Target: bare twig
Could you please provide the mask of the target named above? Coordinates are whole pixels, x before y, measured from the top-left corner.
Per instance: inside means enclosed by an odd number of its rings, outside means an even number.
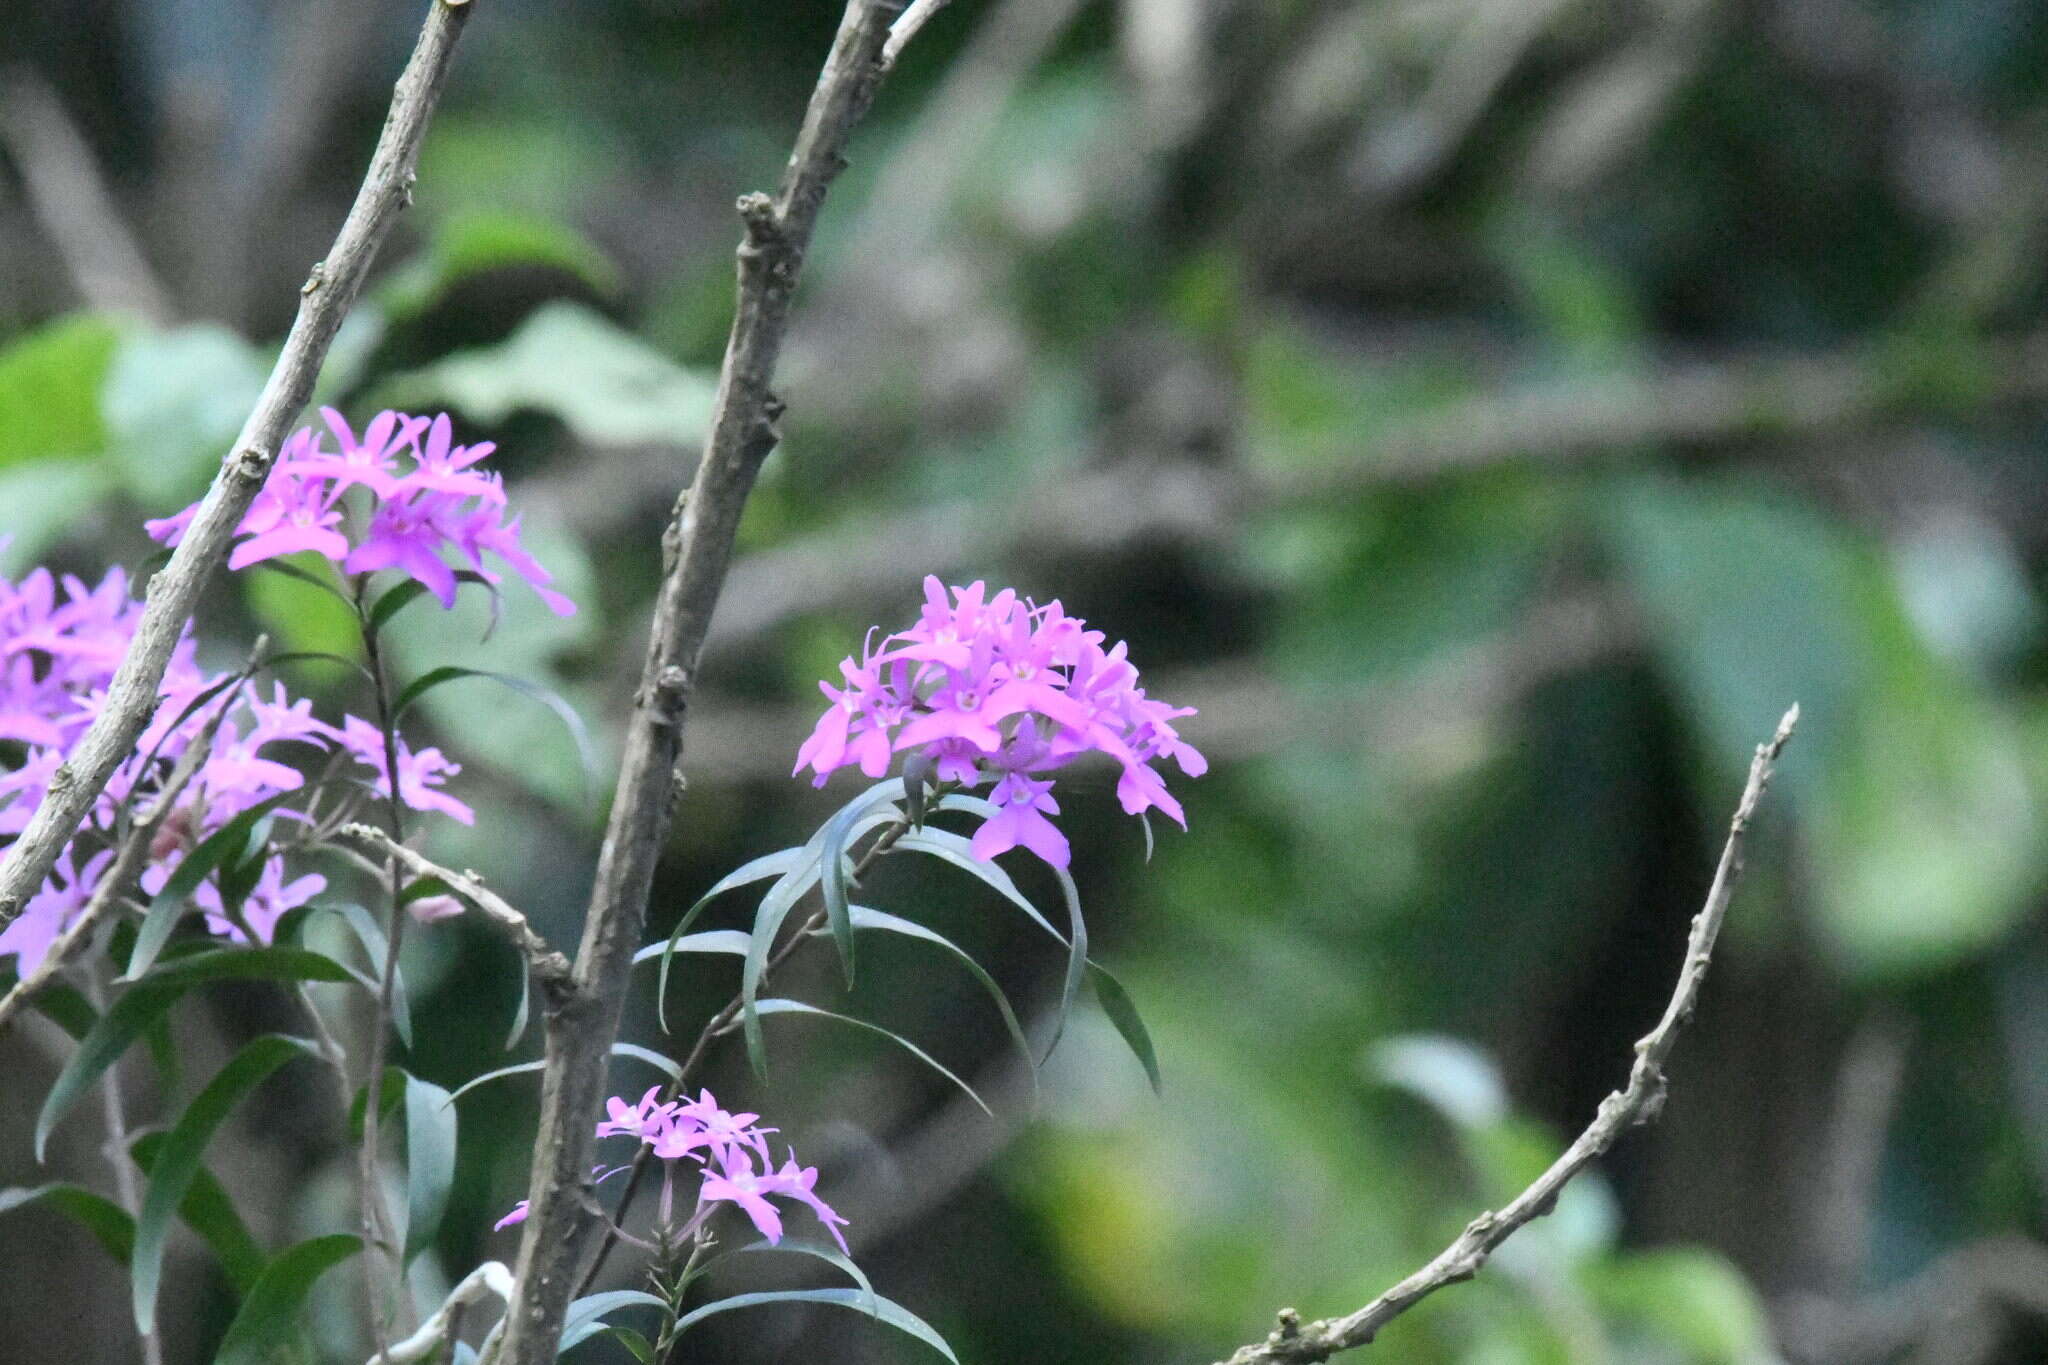
[[[409,1365],[434,1358],[442,1345],[454,1334],[456,1322],[471,1304],[490,1296],[503,1300],[509,1300],[513,1283],[510,1271],[501,1261],[487,1261],[478,1266],[451,1290],[442,1305],[411,1335],[370,1357],[365,1365]]]
[[[702,647],[726,574],[740,517],[761,465],[777,442],[781,401],[770,391],[804,258],[827,188],[845,164],[846,145],[884,73],[881,51],[903,0],[850,0],[775,197],[749,193],[738,204],[746,232],[738,254],[738,298],[705,447],[693,480],[664,536],[665,569],[571,989],[548,1011],[540,1125],[529,1186],[531,1203],[517,1263],[517,1287],[499,1357],[507,1365],[539,1365],[552,1360],[578,1265],[594,1124],[632,962],[645,922],[647,900],[678,788],[683,726]]]
[[[13,920],[44,879],[120,762],[128,756],[154,710],[162,674],[203,589],[224,557],[235,529],[266,479],[288,428],[308,398],[333,338],[364,282],[370,262],[410,196],[419,145],[446,78],[453,46],[475,6],[467,0],[431,0],[418,42],[397,84],[385,125],[356,199],[326,259],[315,265],[304,287],[297,316],[261,395],[170,562],[151,579],[136,634],[112,681],[107,702],[71,755],[55,772],[46,795],[0,865],[0,927]]]
[[[951,0],[912,0],[891,25],[882,52],[881,61],[885,70],[894,64],[901,52],[925,25],[949,4]]]
[[[1482,1213],[1435,1259],[1369,1303],[1347,1316],[1303,1324],[1294,1309],[1281,1310],[1276,1328],[1265,1341],[1239,1348],[1224,1365],[1288,1365],[1324,1361],[1334,1354],[1370,1343],[1382,1327],[1439,1289],[1474,1277],[1497,1247],[1522,1226],[1551,1211],[1564,1187],[1632,1127],[1653,1120],[1661,1109],[1666,1089],[1664,1069],[1681,1027],[1694,1010],[1717,937],[1741,872],[1744,835],[1800,713],[1796,703],[1784,716],[1771,740],[1758,747],[1705,903],[1693,921],[1677,984],[1657,1025],[1635,1045],[1635,1059],[1627,1086],[1604,1099],[1593,1121],[1535,1181],[1499,1212]]]
[[[522,954],[535,983],[548,992],[568,983],[571,969],[565,956],[551,947],[532,926],[528,918],[484,885],[473,873],[451,871],[392,839],[384,830],[364,823],[351,823],[338,831],[344,837],[358,839],[389,859],[395,859],[411,876],[439,878]]]
[[[18,170],[30,207],[65,264],[85,301],[98,310],[133,312],[154,323],[168,322],[173,311],[167,294],[137,244],[102,177],[93,151],[49,85],[32,68],[20,63],[0,75],[0,141]]]

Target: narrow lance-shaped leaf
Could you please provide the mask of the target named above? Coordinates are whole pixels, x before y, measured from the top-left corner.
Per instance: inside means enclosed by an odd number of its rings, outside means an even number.
[[[766,1291],[738,1295],[704,1305],[678,1319],[675,1330],[679,1333],[715,1314],[742,1308],[781,1303],[812,1303],[842,1306],[861,1312],[922,1342],[956,1365],[957,1358],[942,1337],[921,1319],[893,1300],[856,1289],[831,1288],[827,1289]]]
[[[206,877],[231,859],[242,859],[256,825],[297,793],[280,793],[236,815],[186,855],[159,892],[151,899],[122,981],[138,980],[156,961],[188,905],[189,898]]]
[[[260,1365],[303,1319],[305,1301],[314,1283],[327,1271],[360,1250],[360,1239],[353,1235],[337,1234],[307,1240],[288,1248],[269,1263],[250,1290],[222,1340],[214,1365]]]
[[[260,1275],[266,1258],[218,1180],[202,1165],[195,1170],[185,1196],[178,1209],[179,1217],[208,1244],[238,1294],[246,1293]],[[131,1148],[135,1162],[145,1173],[151,1170],[166,1133],[159,1130],[139,1135]]]
[[[793,905],[820,879],[823,848],[831,836],[832,822],[827,822],[804,847],[808,855],[766,893],[759,908],[742,977],[742,1023],[750,1061],[757,1073],[765,1077],[767,1064],[765,1041],[759,1023],[757,1001],[769,958],[782,925]],[[846,816],[854,822],[846,837],[849,842],[874,822],[885,823],[902,817],[891,804],[887,813],[875,813],[875,807],[889,804],[901,791],[898,783],[887,779],[870,787],[840,809],[833,820]]]
[[[925,926],[870,907],[855,905],[849,908],[855,930],[872,930],[888,932],[932,943],[944,949],[960,961],[984,988],[999,1011],[1006,1030],[1020,1052],[1032,1081],[1035,1097],[1037,1084],[1037,1065],[1027,1037],[1007,997],[993,977],[968,953],[950,940]]]
[[[736,1248],[727,1255],[754,1254],[789,1254],[809,1256],[835,1266],[855,1281],[871,1303],[874,1298],[874,1290],[868,1276],[851,1258],[832,1246],[785,1235],[779,1242],[773,1243],[763,1240]]]
[[[1102,1009],[1141,1065],[1155,1093],[1162,1093],[1162,1078],[1152,1040],[1132,1000],[1119,980],[1093,960],[1088,963],[1089,978]]]
[[[454,1179],[457,1150],[457,1114],[448,1090],[408,1074],[405,1079],[406,1148],[408,1217],[406,1226],[404,1258],[409,1261],[433,1241],[442,1221]]]
[[[957,1087],[985,1113],[992,1117],[992,1111],[971,1086],[915,1044],[883,1026],[849,1015],[841,1014],[792,999],[772,998],[759,1001],[757,1007],[759,1015],[799,1014],[835,1020],[885,1037],[906,1050]]]
[[[576,747],[586,788],[594,782],[598,767],[594,743],[581,716],[568,701],[552,689],[516,675],[456,666],[442,666],[431,670],[417,678],[400,693],[393,706],[394,721],[401,718],[426,693],[449,682],[467,678],[475,678],[494,682],[542,705],[561,721]]]
[[[1044,916],[1001,867],[974,857],[969,839],[955,833],[928,826],[921,830],[905,834],[894,845],[900,851],[925,853],[973,875],[1020,909],[1036,924],[1064,947],[1068,939]],[[971,802],[994,810],[978,799],[955,794],[944,798],[939,805],[941,810],[961,809],[958,803]]]
[[[130,1260],[134,1235],[133,1221],[129,1214],[105,1197],[79,1186],[64,1182],[52,1182],[36,1186],[0,1189],[0,1215],[37,1203],[44,1203],[58,1210],[85,1228],[115,1260],[125,1266]]]
[[[455,1089],[443,1103],[450,1103],[483,1084],[515,1075],[538,1073],[546,1064],[544,1060],[535,1060],[502,1067],[475,1077]],[[652,1051],[632,1044],[620,1042],[613,1044],[612,1055],[632,1058],[654,1067],[673,1080],[680,1078],[681,1067],[675,1061]]]
[[[1070,923],[1069,956],[1062,987],[1061,1001],[1052,1037],[1047,1045],[1045,1056],[1049,1057],[1063,1033],[1086,968],[1088,939],[1077,887],[1070,873],[1065,868],[1052,867],[1066,903]]]
[[[377,982],[387,956],[388,943],[382,928],[366,908],[353,902],[328,903],[320,908],[332,910],[342,918],[363,948],[368,965],[369,976],[357,978],[373,993],[379,989]],[[392,1021],[399,1038],[409,1051],[413,1046],[412,1013],[403,972],[396,972],[392,984]]]
[[[136,1236],[131,1271],[131,1299],[137,1330],[145,1336],[153,1331],[163,1256],[170,1226],[202,1162],[205,1146],[231,1111],[254,1088],[291,1058],[314,1052],[312,1043],[282,1035],[266,1035],[250,1041],[228,1062],[186,1108],[155,1150],[141,1211],[136,1220]]]
[[[37,1158],[41,1160],[50,1131],[129,1045],[196,984],[236,977],[338,982],[352,979],[346,969],[325,956],[302,949],[274,946],[265,948],[227,949],[205,952],[162,965],[145,980],[128,989],[95,1024],[52,1085],[38,1118],[34,1141]]]
[[[666,1317],[669,1307],[660,1299],[644,1291],[616,1290],[589,1295],[573,1301],[566,1311],[558,1353],[563,1353],[607,1328],[603,1320],[611,1314],[627,1307],[654,1307]]]

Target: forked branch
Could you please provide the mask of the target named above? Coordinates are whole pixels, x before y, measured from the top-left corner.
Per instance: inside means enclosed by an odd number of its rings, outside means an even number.
[[[1303,1324],[1294,1309],[1282,1309],[1277,1327],[1265,1341],[1240,1348],[1223,1365],[1292,1365],[1325,1361],[1334,1354],[1370,1343],[1385,1325],[1439,1289],[1473,1277],[1502,1243],[1522,1226],[1551,1211],[1564,1187],[1633,1126],[1653,1120],[1661,1110],[1666,1088],[1664,1068],[1681,1027],[1694,1011],[1715,943],[1741,872],[1744,835],[1800,714],[1796,703],[1784,716],[1771,740],[1758,747],[1705,903],[1694,919],[1675,989],[1658,1024],[1635,1045],[1635,1059],[1627,1086],[1605,1098],[1592,1122],[1551,1166],[1502,1210],[1480,1214],[1438,1257],[1350,1315]]]

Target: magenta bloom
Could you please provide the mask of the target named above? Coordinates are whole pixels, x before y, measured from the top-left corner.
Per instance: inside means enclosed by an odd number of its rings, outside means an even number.
[[[553,613],[573,615],[575,604],[548,586],[554,579],[520,544],[519,518],[505,516],[506,498],[500,477],[479,467],[495,448],[493,444],[455,445],[446,413],[430,418],[385,411],[374,416],[359,438],[339,412],[322,409],[327,433],[304,427],[286,441],[267,481],[236,531],[240,540],[229,558],[231,570],[305,551],[323,556],[351,575],[398,571],[424,585],[445,608],[455,603],[458,567],[467,568],[494,585],[503,579],[483,558],[487,553],[531,586]],[[196,503],[174,516],[145,523],[149,535],[173,546],[182,539],[200,505]],[[330,435],[337,449],[323,444]]]
[[[765,1239],[777,1244],[783,1235],[782,1213],[771,1200],[790,1200],[808,1207],[844,1251],[847,1246],[839,1230],[847,1222],[816,1194],[817,1170],[799,1166],[792,1152],[780,1169],[774,1167],[765,1138],[775,1129],[758,1126],[756,1113],[727,1113],[705,1089],[694,1102],[660,1102],[660,1087],[650,1088],[635,1105],[615,1096],[607,1101],[608,1119],[596,1125],[597,1137],[635,1137],[665,1164],[662,1219],[669,1220],[677,1182],[689,1173],[698,1178],[697,1206],[681,1229],[686,1235],[724,1203],[738,1207]],[[528,1213],[528,1201],[520,1201],[494,1226],[496,1231],[524,1222]]]
[[[1041,607],[1005,588],[990,598],[984,583],[949,589],[929,576],[919,622],[842,661],[843,688],[819,684],[831,704],[797,754],[796,772],[810,767],[819,786],[838,768],[857,765],[871,779],[884,776],[896,754],[915,750],[929,760],[938,779],[972,788],[994,779],[990,800],[998,809],[972,837],[973,853],[986,860],[1020,845],[1057,868],[1069,864],[1069,843],[1047,817],[1060,812],[1046,774],[1093,750],[1120,765],[1119,799],[1128,814],[1157,808],[1185,828],[1185,814],[1154,763],[1169,759],[1191,778],[1207,771],[1204,756],[1180,738],[1172,722],[1195,713],[1147,698],[1122,642],[1105,650],[1102,633],[1067,615],[1057,601]]]
[[[460,765],[446,758],[437,747],[413,751],[401,738],[396,744],[398,796],[402,803],[413,810],[441,812],[466,825],[474,825],[473,809],[439,788],[446,778],[462,771]],[[383,732],[360,717],[346,716],[340,742],[362,764],[372,769],[376,776],[372,787],[381,797],[391,794],[391,777],[387,766]]]

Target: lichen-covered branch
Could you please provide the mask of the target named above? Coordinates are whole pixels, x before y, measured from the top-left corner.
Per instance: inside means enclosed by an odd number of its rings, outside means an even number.
[[[1303,1324],[1294,1309],[1282,1309],[1276,1329],[1262,1342],[1239,1348],[1223,1365],[1304,1365],[1371,1342],[1386,1324],[1444,1286],[1473,1278],[1502,1243],[1521,1227],[1552,1210],[1561,1191],[1583,1168],[1608,1151],[1627,1130],[1658,1116],[1666,1091],[1664,1068],[1683,1024],[1692,1014],[1742,866],[1743,837],[1799,716],[1796,704],[1784,716],[1771,740],[1758,747],[1705,903],[1693,921],[1679,977],[1660,1021],[1635,1047],[1635,1059],[1627,1086],[1604,1099],[1593,1121],[1533,1183],[1500,1211],[1481,1213],[1440,1255],[1366,1305],[1346,1316]]]
[[[776,195],[748,194],[738,203],[746,234],[738,252],[738,298],[705,447],[693,479],[663,539],[664,573],[583,935],[569,989],[548,1012],[540,1124],[530,1182],[530,1208],[517,1263],[517,1286],[499,1359],[502,1365],[540,1365],[553,1359],[566,1305],[576,1283],[594,1127],[632,960],[644,931],[647,900],[678,787],[683,728],[701,649],[724,581],[741,514],[762,463],[777,443],[781,403],[771,388],[804,260],[826,191],[845,163],[845,148],[884,73],[883,47],[904,0],[849,0]]]
[[[233,534],[266,479],[285,435],[308,399],[336,332],[360,290],[375,254],[411,195],[418,150],[447,76],[454,44],[475,6],[471,0],[431,0],[418,42],[398,82],[383,130],[356,199],[327,257],[314,266],[304,286],[297,315],[267,382],[188,530],[170,560],[148,583],[146,606],[99,715],[49,783],[48,792],[0,864],[0,927],[15,919],[45,878],[119,764],[129,755],[155,709],[165,667],[205,586],[225,557]]]

